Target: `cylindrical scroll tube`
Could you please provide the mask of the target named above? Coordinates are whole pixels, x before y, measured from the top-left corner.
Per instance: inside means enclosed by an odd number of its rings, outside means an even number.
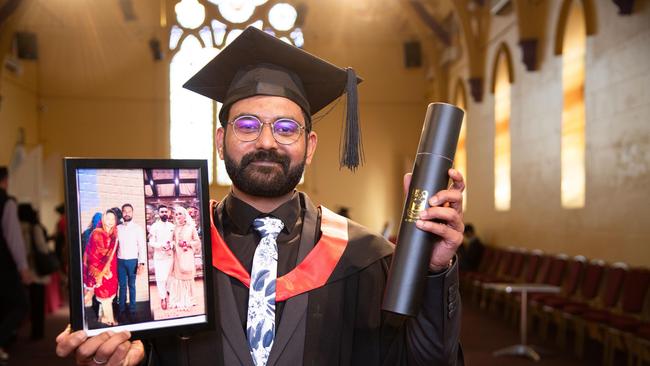
[[[431,103],[428,107],[413,169],[412,176],[404,208],[397,241],[397,247],[392,260],[381,309],[404,315],[415,316],[419,310],[425,278],[434,244],[440,237],[417,228],[415,223],[419,218],[419,213],[429,207],[428,201],[430,197],[439,191],[447,188],[449,181],[448,171],[452,166],[464,114],[463,110],[453,105],[442,103]]]

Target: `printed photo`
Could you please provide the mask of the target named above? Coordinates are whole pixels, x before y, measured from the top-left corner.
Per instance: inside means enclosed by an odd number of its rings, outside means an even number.
[[[79,283],[80,309],[76,308],[74,300],[71,306],[73,329],[80,319],[79,329],[85,329],[91,336],[107,329],[139,331],[193,324],[206,324],[208,306],[204,268],[205,248],[203,207],[208,197],[203,197],[201,169],[167,168],[163,169],[149,168],[124,169],[114,168],[86,168],[68,169],[68,163],[66,169],[67,185],[74,176],[74,198],[67,202],[72,207],[69,226],[74,228],[75,237],[71,238],[71,260],[78,260],[78,277],[71,271],[71,284]]]

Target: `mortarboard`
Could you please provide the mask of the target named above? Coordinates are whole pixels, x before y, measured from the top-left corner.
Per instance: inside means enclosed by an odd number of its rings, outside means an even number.
[[[328,62],[254,27],[249,27],[230,44],[182,86],[183,87],[222,103],[219,119],[224,127],[227,122],[228,112],[233,103],[239,100],[258,95],[280,96],[290,99],[301,107],[309,118],[345,93],[347,94],[346,124],[341,151],[340,164],[354,171],[362,162],[361,137],[359,128],[357,84],[362,81],[351,68],[342,69]],[[307,128],[311,129],[311,120],[307,120]]]

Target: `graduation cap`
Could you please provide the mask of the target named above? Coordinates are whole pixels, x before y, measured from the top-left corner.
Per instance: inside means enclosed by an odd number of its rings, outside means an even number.
[[[363,155],[361,145],[361,136],[359,127],[357,85],[362,80],[358,78],[352,68],[343,69],[281,40],[254,27],[249,27],[212,60],[182,86],[224,104],[218,116],[222,126],[226,127],[229,108],[239,100],[258,95],[278,96],[288,98],[300,106],[308,117],[306,128],[311,129],[311,117],[343,94],[347,93],[346,123],[341,150],[340,164],[354,170],[362,163]]]

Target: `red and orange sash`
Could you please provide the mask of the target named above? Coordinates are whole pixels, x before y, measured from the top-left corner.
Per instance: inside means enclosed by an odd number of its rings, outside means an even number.
[[[320,287],[325,285],[340,259],[348,243],[348,220],[320,205],[322,215],[321,220],[321,238],[301,263],[288,273],[278,278],[276,282],[276,302],[284,301],[292,297]],[[212,263],[215,268],[230,276],[235,278],[248,287],[250,286],[250,275],[229,248],[214,225],[213,213],[217,203],[214,199],[210,203],[210,212],[212,243]]]

